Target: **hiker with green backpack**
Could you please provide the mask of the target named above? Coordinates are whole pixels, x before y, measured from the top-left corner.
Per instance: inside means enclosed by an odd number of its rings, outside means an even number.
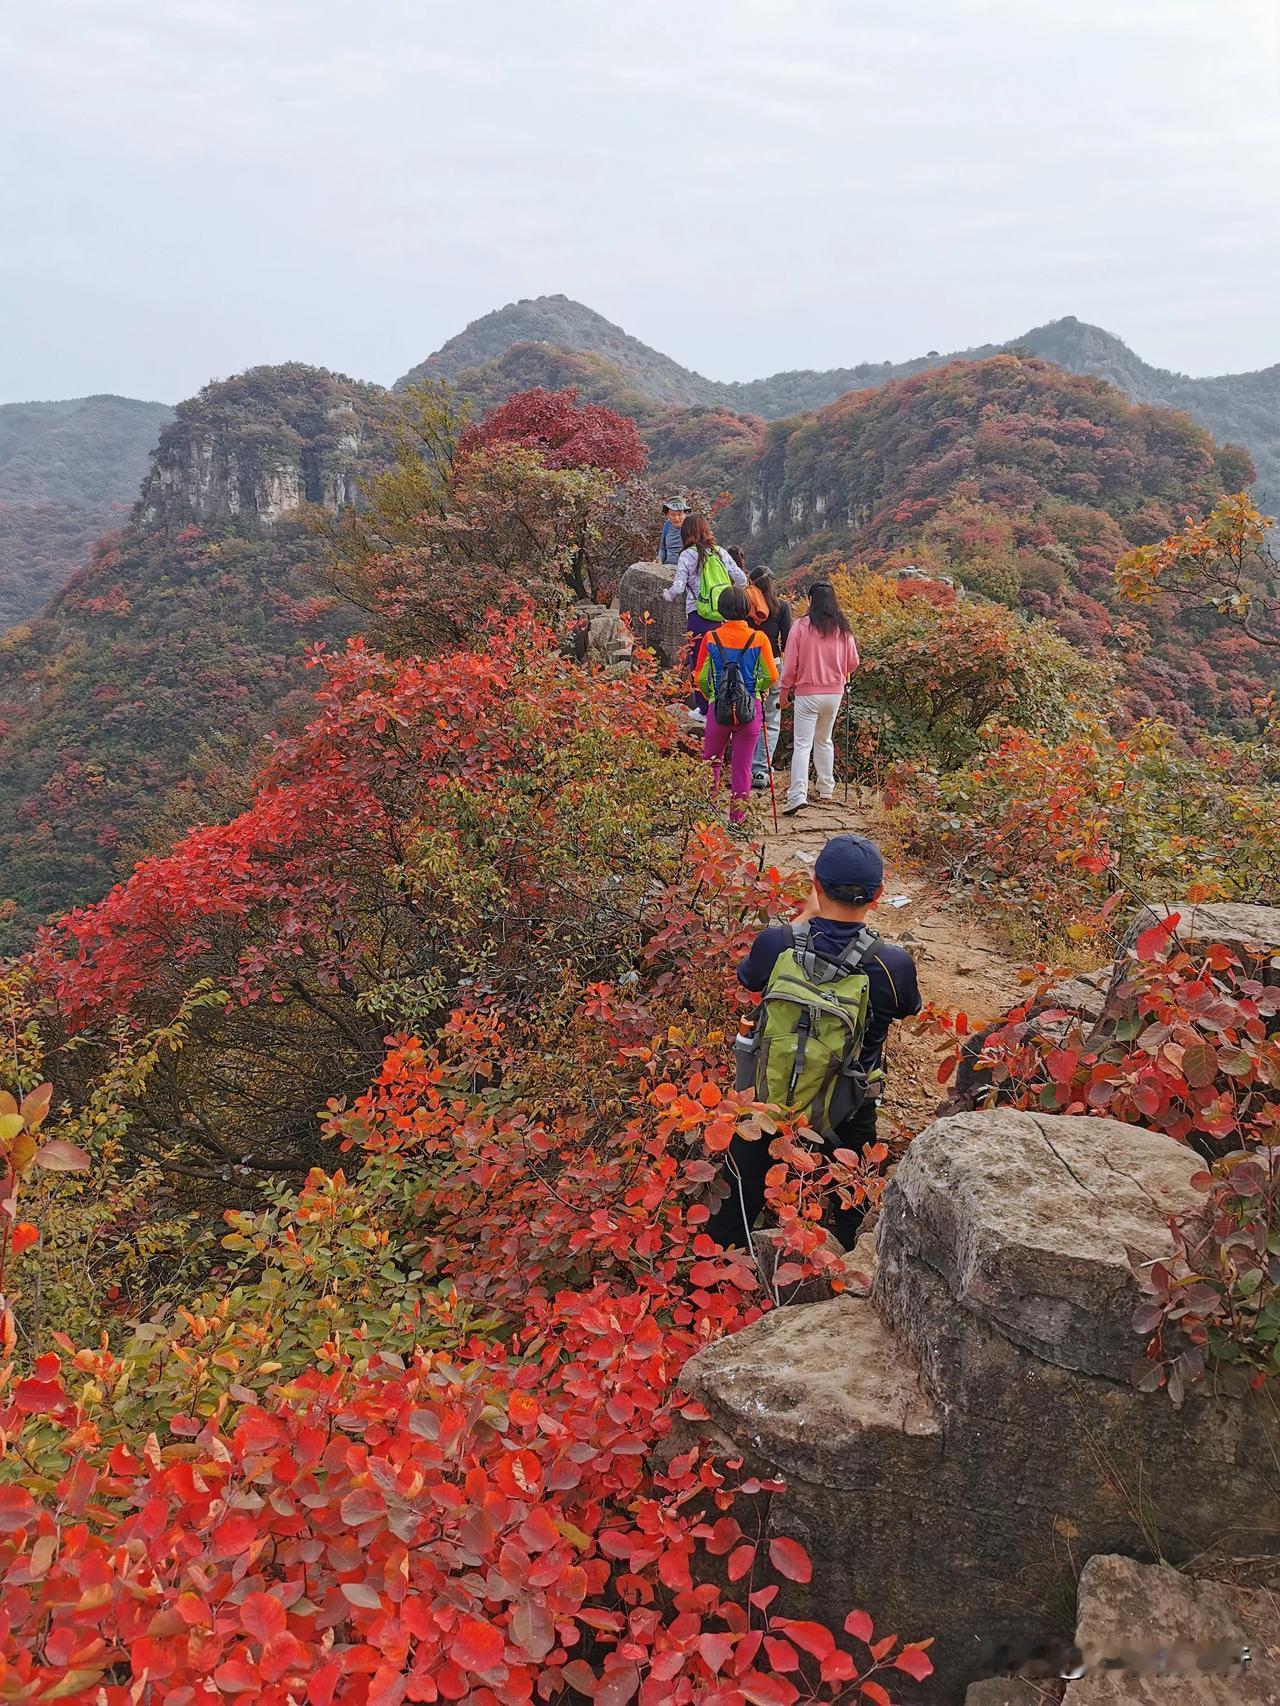
[[[906,949],[884,942],[866,922],[883,889],[884,863],[877,846],[863,836],[841,835],[828,842],[817,857],[809,901],[791,924],[772,925],[760,933],[736,973],[741,986],[762,995],[753,1032],[737,1038],[738,1089],[754,1087],[757,1098],[789,1110],[816,1133],[828,1155],[844,1147],[857,1153],[876,1140],[877,1105],[884,1087],[884,1050],[891,1024],[922,1010],[915,966]],[[748,1140],[736,1135],[725,1158],[724,1180],[729,1191],[704,1228],[720,1245],[750,1245],[750,1232],[765,1203],[765,1175],[774,1163],[768,1138]],[[834,1204],[828,1222],[843,1248],[852,1248],[865,1210]]]
[[[690,514],[684,519],[680,531],[682,548],[672,582],[662,595],[667,602],[673,602],[683,593],[689,642],[686,668],[692,678],[703,636],[720,624],[719,594],[729,586],[747,587],[746,574],[717,545],[708,520],[701,514]],[[694,721],[705,725],[708,701],[694,685],[690,715]]]

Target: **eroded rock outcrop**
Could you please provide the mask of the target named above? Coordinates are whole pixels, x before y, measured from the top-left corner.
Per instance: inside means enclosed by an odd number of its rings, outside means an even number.
[[[377,389],[296,362],[277,367],[260,367],[231,379],[206,386],[199,396],[181,403],[163,432],[142,494],[139,515],[144,525],[175,529],[191,524],[238,522],[253,528],[271,528],[309,504],[334,513],[357,502],[361,478],[374,470],[387,433],[385,395]]]
[[[1130,1326],[1138,1295],[1128,1253],[1157,1257],[1170,1247],[1166,1216],[1190,1200],[1195,1157],[1166,1138],[1119,1122],[995,1111],[941,1119],[917,1137],[883,1199],[873,1293],[776,1311],[691,1360],[682,1383],[707,1409],[718,1445],[787,1480],[787,1492],[772,1503],[770,1524],[808,1545],[816,1567],[809,1588],[789,1590],[795,1612],[839,1624],[849,1606],[865,1606],[882,1629],[935,1637],[935,1677],[919,1691],[929,1702],[958,1702],[967,1684],[993,1672],[999,1651],[1049,1636],[1070,1639],[1076,1575],[1089,1555],[1101,1552],[1184,1560],[1231,1536],[1250,1552],[1280,1552],[1280,1426],[1269,1405],[1245,1390],[1196,1391],[1179,1412],[1163,1394],[1138,1394],[1125,1374],[1141,1347]]]
[[[684,655],[686,640],[685,615],[682,598],[669,603],[661,596],[671,582],[674,569],[653,563],[631,564],[621,577],[618,596],[618,608],[628,619],[636,643],[652,649],[664,666],[670,667],[678,663]]]
[[[571,607],[566,632],[561,645],[561,653],[580,662],[592,660],[602,663],[609,669],[625,670],[629,668],[634,646],[634,639],[620,612],[616,608],[580,600]]]
[[[1280,1706],[1280,1608],[1271,1592],[1193,1577],[1163,1564],[1141,1564],[1125,1556],[1101,1555],[1090,1559],[1080,1575],[1076,1642],[1086,1674],[1067,1684],[1063,1706]]]
[[[1280,984],[1280,908],[1234,902],[1223,902],[1194,905],[1185,902],[1176,904],[1160,904],[1144,907],[1130,924],[1124,940],[1124,947],[1131,947],[1146,929],[1177,914],[1176,940],[1189,950],[1203,944],[1218,943],[1232,949],[1261,981],[1270,984]]]

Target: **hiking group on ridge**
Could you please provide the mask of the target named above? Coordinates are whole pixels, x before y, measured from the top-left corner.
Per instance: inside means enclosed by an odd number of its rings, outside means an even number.
[[[856,643],[829,581],[819,578],[808,587],[808,612],[793,622],[790,604],[778,597],[768,568],[757,568],[748,579],[740,551],[727,552],[718,545],[707,517],[688,512],[683,497],[666,503],[659,549],[661,562],[671,563],[678,517],[679,551],[672,580],[662,596],[670,603],[684,596],[691,695],[690,718],[704,730],[704,754],[713,766],[714,785],[719,785],[726,748],[729,754],[731,826],[744,823],[750,789],[768,786],[784,708],[794,702],[791,774],[783,813],[791,816],[807,805],[811,759],[816,773],[819,799],[829,800],[835,793],[834,731],[848,680],[860,663]]]
[[[867,921],[884,887],[884,860],[872,840],[844,833],[829,840],[816,857],[809,898],[794,920],[762,929],[736,971],[739,985],[760,997],[754,1023],[743,1027],[735,1043],[737,1087],[793,1112],[817,1137],[829,1158],[841,1147],[861,1153],[877,1141],[877,1112],[885,1082],[885,1048],[892,1024],[921,1012],[915,963],[906,949],[883,941]],[[728,753],[732,827],[744,823],[750,788],[768,785],[784,707],[793,701],[793,757],[784,813],[795,814],[807,804],[811,759],[821,800],[835,795],[834,730],[849,678],[859,666],[858,648],[830,581],[818,579],[807,588],[808,611],[796,621],[765,567],[747,574],[741,551],[722,552],[705,517],[689,513],[684,498],[673,498],[665,507],[659,561],[676,566],[665,599],[684,597],[693,720],[703,726],[703,748],[717,788]],[[752,1245],[752,1230],[765,1207],[766,1176],[773,1162],[769,1140],[735,1135],[721,1165],[720,1198],[704,1229],[721,1245]],[[865,1209],[836,1202],[829,1213],[830,1228],[845,1250],[853,1247]]]

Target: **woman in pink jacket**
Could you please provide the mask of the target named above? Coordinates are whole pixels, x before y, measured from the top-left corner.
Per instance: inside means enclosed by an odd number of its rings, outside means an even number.
[[[807,805],[810,755],[814,761],[820,799],[831,799],[835,791],[835,752],[833,733],[847,681],[859,664],[858,651],[848,623],[837,602],[830,582],[818,581],[809,588],[809,612],[792,626],[784,655],[780,697],[783,708],[794,695],[794,729],[790,784],[783,813],[791,815]]]

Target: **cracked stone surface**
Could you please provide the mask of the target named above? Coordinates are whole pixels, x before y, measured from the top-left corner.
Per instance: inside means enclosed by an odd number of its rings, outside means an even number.
[[[844,1294],[824,1302],[776,1310],[696,1355],[684,1368],[681,1385],[706,1406],[719,1430],[766,1453],[774,1468],[831,1486],[871,1489],[896,1462],[914,1474],[937,1467],[941,1421],[921,1382],[918,1371],[893,1340],[868,1300]]]
[[[1159,904],[1143,908],[1132,921],[1126,933],[1124,945],[1130,948],[1147,928],[1177,912],[1180,917],[1176,929],[1178,940],[1188,948],[1201,943],[1221,943],[1238,951],[1254,973],[1268,984],[1280,983],[1280,908],[1240,903],[1215,903],[1193,906],[1185,902],[1177,904]]]
[[[1102,1118],[1066,1117],[997,1109],[949,1116],[935,1122],[915,1139],[886,1194],[879,1233],[875,1299],[890,1325],[902,1320],[900,1273],[906,1261],[921,1262],[942,1277],[956,1303],[998,1329],[1004,1336],[1057,1366],[1124,1380],[1138,1348],[1130,1325],[1140,1297],[1127,1252],[1155,1258],[1171,1249],[1166,1217],[1199,1199],[1188,1182],[1201,1163],[1191,1151],[1160,1134]]]
[[[1008,1668],[1006,1653],[1072,1639],[1079,1571],[1094,1554],[1123,1554],[1187,1564],[1214,1548],[1240,1555],[1280,1555],[1280,1419],[1270,1398],[1226,1377],[1193,1391],[1179,1410],[1162,1393],[1140,1394],[1126,1380],[1142,1342],[1131,1330],[1137,1293],[1127,1254],[1158,1255],[1170,1247],[1166,1215],[1189,1200],[1195,1156],[1172,1140],[1119,1122],[994,1110],[939,1119],[916,1139],[885,1193],[877,1226],[872,1293],[776,1310],[690,1359],[681,1378],[709,1419],[678,1422],[667,1449],[687,1450],[700,1432],[721,1456],[743,1458],[747,1473],[786,1479],[767,1507],[766,1532],[795,1536],[815,1562],[812,1583],[785,1585],[781,1610],[839,1627],[850,1606],[864,1607],[881,1630],[935,1639],[935,1675],[921,1686],[894,1677],[894,1697],[921,1706],[958,1706],[970,1684]],[[1034,1706],[1023,1686],[999,1679],[975,1695],[974,1706]],[[1186,1706],[1218,1706],[1217,1698],[1193,1695]]]
[[[635,643],[654,650],[663,666],[671,667],[682,658],[686,644],[685,615],[682,598],[668,604],[662,595],[673,579],[674,568],[651,563],[636,563],[627,568],[620,579],[617,604],[620,612],[629,618]]]
[[[1194,1577],[1160,1564],[1143,1564],[1124,1556],[1096,1555],[1085,1564],[1079,1586],[1076,1640],[1089,1670],[1067,1685],[1063,1706],[1280,1706],[1280,1606],[1272,1593]],[[1131,1663],[1124,1669],[1104,1670],[1101,1661],[1129,1654]],[[1247,1647],[1250,1663],[1243,1669],[1233,1660]]]

